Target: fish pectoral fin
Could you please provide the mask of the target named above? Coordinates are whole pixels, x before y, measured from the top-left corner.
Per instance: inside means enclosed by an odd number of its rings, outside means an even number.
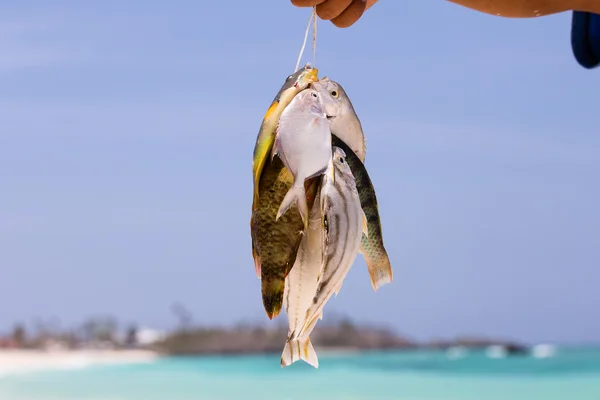
[[[364,210],[361,209],[362,215],[362,224],[363,234],[367,236],[368,238],[368,221],[365,213]]]
[[[278,136],[276,136],[272,147],[270,157],[271,161],[273,160],[275,156],[279,153],[279,140]]]
[[[281,358],[281,366],[284,367],[288,366],[299,360],[302,360],[315,368],[318,368],[318,357],[310,340],[310,337],[305,339],[288,340],[284,347]]]
[[[261,261],[260,257],[256,254],[254,248],[252,250],[254,262],[255,270],[258,278],[261,279]]]
[[[330,164],[327,171],[329,177],[334,184],[335,182],[335,169],[333,163],[333,157],[330,162]]]

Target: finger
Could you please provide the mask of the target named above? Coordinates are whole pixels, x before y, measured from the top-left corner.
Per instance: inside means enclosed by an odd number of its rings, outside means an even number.
[[[340,28],[345,28],[349,27],[355,23],[363,14],[366,9],[366,2],[363,0],[353,0],[351,4],[339,15],[331,20],[334,25]]]
[[[324,20],[329,20],[338,16],[351,4],[352,0],[328,0],[316,6],[317,15]]]
[[[312,7],[320,4],[326,1],[327,0],[291,0],[291,2],[294,6],[301,7]]]
[[[366,0],[366,6],[365,11],[369,9],[371,7],[376,3],[379,1],[377,0]]]

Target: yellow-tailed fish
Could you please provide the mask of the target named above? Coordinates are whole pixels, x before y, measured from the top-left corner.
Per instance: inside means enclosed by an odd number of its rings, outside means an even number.
[[[282,305],[285,286],[285,279],[295,262],[300,244],[303,236],[304,224],[299,213],[295,208],[276,221],[277,211],[285,194],[290,190],[293,180],[293,176],[278,157],[272,159],[268,156],[259,181],[259,188],[261,195],[252,214],[251,223],[252,250],[256,271],[261,280],[261,290],[263,304],[268,317],[272,319],[280,313]],[[318,186],[318,178],[314,178],[305,182],[308,206],[312,208]]]
[[[275,97],[264,117],[257,138],[253,154],[253,211],[255,208],[259,194],[258,185],[259,181],[265,162],[268,157],[275,139],[277,125],[280,117],[283,111],[290,103],[296,94],[307,88],[310,83],[317,81],[318,69],[306,64],[305,66],[286,78],[285,82]]]
[[[308,226],[308,218],[309,210],[306,200],[304,185],[305,180],[321,175],[326,171],[332,159],[330,125],[325,113],[321,95],[314,89],[306,89],[297,95],[285,109],[280,117],[275,140],[272,150],[272,157],[278,156],[294,177],[294,183],[284,198],[276,215],[277,221],[293,205],[297,205],[306,230]]]
[[[315,292],[312,287],[305,289],[313,294],[313,298],[303,318],[304,322],[302,328],[289,338],[282,354],[281,364],[285,366],[301,359],[314,366],[318,366],[317,356],[312,347],[309,336],[315,326],[318,319],[322,317],[323,308],[332,295],[338,293],[347,274],[358,254],[362,234],[366,229],[366,218],[361,208],[360,202],[353,175],[345,160],[345,154],[339,147],[333,147],[333,163],[331,167],[334,171],[335,179],[329,174],[323,175],[320,191],[319,201],[321,217],[322,241],[322,250],[321,267],[317,279],[318,283]]]
[[[337,136],[347,144],[360,159],[364,164],[366,155],[366,142],[361,123],[347,94],[343,87],[337,82],[324,77],[317,82],[312,83],[311,87],[318,91],[322,96],[324,100],[330,100],[324,102],[325,113],[330,121],[331,133]]]
[[[356,154],[354,154],[348,145],[336,135],[332,135],[332,144],[342,149],[346,155],[346,160],[350,168],[355,179],[356,185],[359,195],[361,206],[367,218],[368,234],[364,234],[361,240],[360,252],[365,259],[368,269],[372,286],[375,291],[383,285],[392,282],[393,276],[390,261],[383,242],[382,227],[379,214],[377,200],[374,187],[366,169],[364,165]]]
[[[318,279],[321,269],[323,249],[323,232],[320,208],[320,202],[316,200],[310,213],[308,229],[302,240],[295,263],[286,279],[285,290],[283,304],[288,320],[288,335],[281,359],[281,366],[285,367],[301,359],[318,369],[318,358],[308,335],[299,336],[306,322],[306,312],[312,303],[318,284]],[[315,199],[320,199],[318,191]]]

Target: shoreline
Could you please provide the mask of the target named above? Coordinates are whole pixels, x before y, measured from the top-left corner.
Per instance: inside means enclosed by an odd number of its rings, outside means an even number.
[[[160,358],[159,354],[151,351],[141,350],[98,350],[92,349],[70,350],[17,350],[11,349],[9,350],[0,350],[0,379],[6,376],[19,375],[34,372],[61,370],[78,369],[101,365],[136,364],[153,362]]]

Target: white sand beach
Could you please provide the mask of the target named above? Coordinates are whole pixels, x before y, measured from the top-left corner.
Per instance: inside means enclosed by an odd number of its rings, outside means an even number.
[[[77,369],[95,365],[110,364],[120,364],[147,363],[155,360],[159,357],[156,353],[148,351],[132,350],[89,350],[54,350],[50,351],[34,350],[0,350],[0,376],[48,370],[63,369]]]

